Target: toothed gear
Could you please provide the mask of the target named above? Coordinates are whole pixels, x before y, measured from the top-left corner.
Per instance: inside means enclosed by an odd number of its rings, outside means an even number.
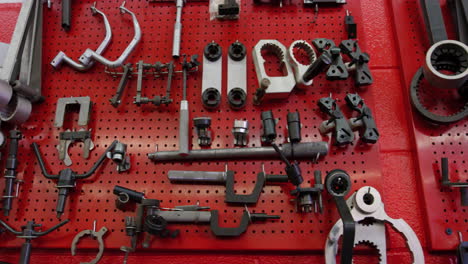
[[[354,244],[355,246],[361,243],[371,243],[379,252],[379,264],[387,264],[387,259],[386,254],[387,250],[386,243],[386,238],[385,223],[390,224],[394,230],[402,234],[413,257],[413,264],[424,264],[424,256],[421,245],[416,235],[409,225],[402,219],[394,219],[389,217],[384,210],[384,205],[381,199],[380,193],[373,187],[367,186],[360,189],[348,198],[347,203],[354,220],[356,224]],[[325,246],[325,259],[327,264],[336,264],[336,255],[338,251],[338,242],[343,233],[343,224],[340,218],[329,232]],[[363,225],[362,221],[371,218],[376,221],[371,225]],[[372,199],[364,199],[368,197],[372,195]]]

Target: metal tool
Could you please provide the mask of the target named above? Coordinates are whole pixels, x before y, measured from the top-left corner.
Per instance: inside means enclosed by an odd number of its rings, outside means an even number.
[[[306,6],[318,4],[345,4],[348,2],[345,0],[304,0],[304,5]]]
[[[54,180],[58,180],[56,187],[58,191],[57,207],[56,208],[57,218],[61,217],[64,211],[67,197],[70,191],[76,187],[76,181],[81,179],[85,179],[93,175],[94,173],[104,161],[108,152],[112,151],[118,142],[116,139],[104,152],[89,171],[83,174],[79,174],[73,171],[69,168],[64,169],[59,172],[59,174],[53,175],[48,173],[45,167],[45,164],[41,154],[38,146],[36,143],[32,143],[31,146],[37,159],[43,175],[48,179]]]
[[[94,264],[98,263],[100,259],[101,259],[104,252],[105,247],[103,238],[105,234],[106,234],[108,230],[106,227],[102,227],[99,231],[96,231],[96,219],[93,223],[93,229],[91,230],[84,230],[77,234],[72,241],[71,248],[71,252],[72,256],[76,256],[76,251],[77,245],[82,238],[86,236],[91,236],[92,238],[97,240],[99,245],[99,250],[95,258],[92,260],[88,262],[80,262],[80,264]]]
[[[189,126],[190,128],[189,121],[189,105],[187,99],[187,80],[189,72],[193,69],[198,67],[200,63],[197,60],[199,55],[192,55],[189,62],[185,56],[182,64],[183,72],[183,94],[182,99],[180,103],[179,120],[179,148],[178,155],[185,156],[189,153]]]
[[[355,240],[356,228],[356,221],[351,213],[350,209],[346,203],[345,197],[351,189],[351,180],[349,175],[344,171],[336,168],[328,173],[325,179],[325,185],[327,190],[334,200],[341,219],[334,225],[342,229],[340,234],[337,239],[332,240],[328,237],[325,248],[325,253],[327,264],[335,263],[335,254],[337,254],[337,246],[339,237],[343,235],[341,250],[341,264],[352,264],[352,254]],[[328,251],[332,248],[333,259],[330,259],[329,253]],[[330,232],[329,237],[336,234],[332,234],[333,228]],[[335,244],[333,249],[330,244]]]
[[[176,10],[177,8],[176,15],[176,20],[174,26],[173,44],[172,51],[172,56],[177,59],[180,55],[181,34],[182,32],[182,11],[184,4],[185,0],[176,0]]]
[[[185,156],[181,156],[178,151],[159,151],[148,154],[148,158],[154,161],[182,161],[205,160],[209,160],[228,159],[232,160],[241,159],[267,159],[278,158],[278,154],[270,145],[265,147],[236,148],[216,149],[190,150]],[[304,159],[314,159],[319,156],[322,157],[328,154],[328,144],[325,142],[302,142],[300,143],[294,144],[294,157],[299,160]],[[279,147],[286,157],[291,157],[292,155],[291,143],[286,143]]]
[[[17,198],[19,194],[19,184],[23,181],[17,180],[17,168],[19,163],[18,158],[18,152],[19,142],[22,138],[22,133],[18,130],[15,129],[10,131],[9,136],[10,141],[8,155],[5,167],[5,172],[4,176],[5,180],[5,189],[3,197],[3,212],[5,216],[9,216],[10,211],[12,207],[13,198]],[[14,187],[16,183],[16,195],[13,195]]]
[[[141,59],[137,64],[137,91],[134,102],[138,107],[142,104],[146,104],[151,103],[156,106],[159,106],[163,104],[168,105],[174,101],[170,98],[171,84],[173,69],[173,62],[165,64],[158,62],[153,65],[153,64],[144,63]],[[168,69],[168,86],[166,90],[166,96],[154,96],[153,98],[143,97],[142,94],[143,78],[145,70],[153,70],[154,72],[152,73],[154,76],[162,74],[162,69]]]
[[[343,61],[341,54],[341,48],[335,45],[335,43],[333,40],[324,38],[317,38],[312,41],[312,43],[316,48],[322,54],[319,58],[317,63],[319,63],[327,67],[323,68],[326,69],[326,79],[331,81],[338,80],[346,80],[349,76],[347,68]],[[317,65],[312,64],[310,69],[314,69]],[[307,73],[303,79],[308,80],[306,76],[310,73]],[[326,55],[321,57],[324,53]]]
[[[246,120],[239,120],[235,119],[233,127],[232,132],[234,139],[234,145],[237,146],[246,146],[248,142],[249,122]]]
[[[340,44],[340,48],[342,52],[348,56],[351,61],[348,63],[346,63],[347,70],[351,72],[351,71],[355,71],[355,82],[356,86],[362,86],[369,85],[373,83],[373,78],[370,69],[368,65],[370,60],[370,56],[368,53],[362,52],[357,40],[351,39],[347,40],[343,40]]]
[[[344,21],[345,23],[346,30],[348,34],[348,39],[356,39],[357,37],[357,25],[354,19],[354,18],[349,11],[350,10],[346,10],[346,13]]]
[[[208,44],[204,47],[203,66],[202,91],[202,102],[204,107],[208,109],[214,109],[219,107],[221,101],[222,89],[222,48],[216,43],[213,41]]]
[[[239,15],[240,9],[239,5],[236,0],[224,0],[224,3],[218,5],[218,13],[217,18],[222,19],[238,19]]]
[[[198,117],[193,119],[194,125],[196,129],[198,137],[198,144],[203,147],[210,146],[212,142],[212,138],[210,129],[211,123],[211,118],[209,117]]]
[[[34,239],[48,234],[59,228],[70,221],[67,219],[49,229],[45,231],[38,232],[34,230],[43,226],[40,224],[36,224],[35,221],[28,221],[26,225],[21,226],[21,231],[17,231],[1,220],[0,219],[0,224],[6,228],[6,230],[17,236],[17,238],[26,239],[21,248],[19,264],[29,264],[31,256],[32,250],[32,240]]]
[[[287,98],[295,86],[296,82],[295,81],[294,74],[288,61],[287,57],[288,52],[285,46],[276,40],[260,40],[255,46],[252,52],[253,60],[260,88],[256,92],[254,98],[254,103],[259,105],[261,101],[270,99]],[[267,75],[265,67],[265,60],[262,55],[262,50],[267,50],[268,52],[273,53],[278,57],[280,64],[278,65],[282,70],[284,74],[283,76],[279,76],[271,77]]]
[[[130,159],[130,158],[127,154],[127,144],[125,144],[121,142],[117,142],[114,148],[113,148],[108,152],[107,153],[107,157],[117,164],[117,172],[121,173],[129,170],[131,166]]]
[[[379,138],[380,135],[378,130],[370,108],[365,104],[363,99],[356,93],[354,94],[346,94],[345,100],[348,106],[354,111],[358,112],[358,116],[350,119],[349,120],[350,125],[353,130],[358,130],[360,135],[361,140],[366,143],[375,144]]]
[[[296,87],[302,89],[306,88],[311,86],[313,82],[312,78],[308,79],[307,81],[304,79],[304,75],[310,67],[316,60],[316,56],[315,52],[313,48],[310,44],[303,40],[298,40],[293,42],[290,46],[288,50],[288,58],[291,65],[295,73]],[[298,61],[295,55],[295,50],[301,50],[307,54],[309,64],[304,64]]]
[[[276,215],[270,215],[263,213],[250,213],[246,206],[239,225],[238,227],[219,227],[219,214],[218,210],[211,210],[210,228],[214,235],[220,237],[235,237],[239,236],[246,231],[250,223],[259,222],[263,222],[269,220],[273,220],[280,219],[280,216]]]
[[[331,118],[321,123],[319,130],[321,134],[326,134],[331,131],[334,138],[335,144],[338,146],[343,146],[352,143],[354,140],[354,133],[344,115],[335,100],[331,97],[326,97],[319,99],[318,104],[320,110],[330,116]]]
[[[135,252],[136,248],[137,238],[136,225],[136,221],[135,217],[130,216],[126,216],[125,219],[125,229],[126,235],[130,237],[130,247],[126,246],[121,246],[120,249],[121,251],[125,252],[125,254],[123,264],[127,264],[128,257],[129,253],[134,252]]]
[[[374,187],[366,186],[361,188],[348,199],[345,206],[349,207],[352,217],[356,223],[356,235],[352,242],[355,245],[365,243],[369,243],[376,247],[379,252],[379,263],[383,264],[387,263],[386,231],[385,223],[390,225],[394,230],[403,235],[413,259],[412,263],[419,264],[425,263],[424,258],[424,254],[420,243],[415,233],[407,223],[402,219],[394,219],[388,216],[384,208],[380,193]],[[343,233],[343,222],[340,218],[332,228],[327,238],[325,246],[325,258],[327,264],[332,264],[336,263],[336,254],[338,250],[338,241]],[[372,222],[372,224],[368,224],[362,223],[365,219],[367,223]],[[351,263],[353,257],[347,256],[350,257],[348,263]],[[343,262],[343,254],[342,256],[342,264]]]
[[[447,157],[443,157],[442,159],[441,157],[441,176],[442,180],[441,182],[442,186],[459,188],[460,190],[460,197],[461,205],[464,206],[468,206],[468,182],[452,182],[450,181],[450,177],[448,159]]]
[[[125,7],[125,0],[119,8],[122,14],[126,14],[127,13],[131,15],[133,20],[133,24],[135,33],[133,38],[127,47],[119,57],[117,60],[112,61],[104,57],[100,54],[93,50],[88,48],[84,53],[78,60],[84,65],[88,65],[94,60],[99,62],[110,68],[114,68],[122,66],[126,60],[134,50],[141,39],[141,35],[142,35],[139,23],[135,14],[126,8]]]
[[[31,113],[32,104],[43,100],[41,90],[42,48],[43,0],[31,0],[23,2],[18,18],[14,32],[9,45],[1,42],[0,49],[0,54],[6,54],[2,63],[0,60],[0,121],[18,124],[24,123],[29,117]]]
[[[236,110],[242,108],[246,105],[247,95],[247,56],[246,48],[243,44],[238,41],[236,41],[229,46],[228,53],[228,68],[227,77],[228,81],[227,86],[227,92],[228,102],[231,108]]]
[[[90,151],[94,148],[94,144],[91,138],[91,130],[80,129],[79,131],[75,131],[67,130],[64,132],[60,132],[59,137],[59,145],[56,146],[59,154],[59,159],[63,161],[66,166],[72,166],[72,161],[68,153],[68,150],[71,145],[76,142],[79,141],[83,142],[83,158],[88,160]]]
[[[201,171],[178,171],[172,170],[168,172],[168,179],[173,183],[201,183],[220,184],[224,184],[226,188],[225,203],[242,204],[253,204],[257,203],[264,186],[274,184],[288,182],[288,177],[284,175],[274,175],[266,174],[262,165],[262,172],[258,173],[255,185],[251,194],[236,194],[234,187],[235,182],[234,175],[234,171],[226,170],[223,172]]]
[[[60,51],[52,61],[51,64],[55,69],[60,68],[63,62],[76,70],[83,72],[89,69],[94,65],[94,61],[91,61],[89,64],[85,65],[75,61],[67,56],[63,51]],[[96,8],[96,2],[90,8],[93,16],[99,14],[102,18],[105,26],[106,34],[104,39],[97,49],[96,48],[96,53],[101,55],[106,49],[110,43],[112,36],[112,30],[109,22],[106,15],[103,12]],[[72,0],[65,0],[61,2],[63,4],[68,1],[69,2]]]
[[[123,72],[116,93],[110,100],[111,105],[116,108],[120,105],[122,96],[126,86],[132,73],[132,69],[130,63],[123,65]]]
[[[63,125],[66,111],[70,108],[67,107],[73,105],[78,105],[80,109],[79,111],[78,126],[87,126],[89,122],[90,118],[92,105],[91,99],[88,95],[87,97],[79,97],[59,98],[57,102],[57,106],[56,108],[54,126],[59,128],[64,126]]]
[[[72,10],[71,6],[72,4],[72,0],[62,0],[62,27],[65,31],[69,31],[71,28],[71,18]]]
[[[458,231],[460,243],[457,249],[457,255],[458,263],[461,264],[467,264],[468,262],[468,243],[467,241],[463,241],[462,233]]]

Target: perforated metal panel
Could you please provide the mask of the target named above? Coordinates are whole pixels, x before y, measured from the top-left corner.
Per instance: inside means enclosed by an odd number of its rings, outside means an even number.
[[[101,18],[91,16],[89,8],[93,1],[74,1],[73,6],[72,30],[66,34],[60,27],[59,2],[45,12],[44,35],[44,66],[43,93],[46,98],[44,103],[35,107],[30,121],[21,126],[26,138],[21,142],[19,175],[25,182],[21,188],[20,201],[15,201],[11,216],[4,220],[16,227],[33,218],[47,228],[59,222],[55,216],[57,193],[54,182],[43,177],[29,146],[33,141],[39,144],[51,172],[56,173],[66,167],[59,161],[55,146],[58,142],[59,129],[52,127],[57,98],[73,96],[90,96],[94,103],[90,126],[96,147],[88,161],[81,158],[81,143],[71,147],[70,152],[74,163],[71,168],[79,172],[85,172],[115,138],[127,143],[132,162],[130,173],[117,174],[114,165],[108,160],[91,179],[77,182],[76,191],[70,195],[63,218],[72,220],[58,231],[38,240],[38,247],[51,248],[67,248],[75,234],[84,229],[90,229],[95,219],[98,227],[107,226],[111,232],[106,238],[106,248],[117,248],[128,243],[123,228],[123,218],[134,213],[117,211],[114,205],[113,186],[118,185],[145,192],[147,197],[160,199],[164,207],[197,203],[220,210],[220,225],[225,226],[236,226],[239,222],[244,207],[227,206],[224,202],[224,186],[174,185],[167,180],[167,170],[223,170],[225,163],[212,161],[156,164],[148,160],[146,154],[155,151],[155,145],[160,150],[176,150],[178,146],[178,113],[182,82],[180,74],[174,78],[173,92],[175,103],[167,107],[144,106],[140,108],[132,103],[136,88],[136,77],[131,81],[124,95],[122,105],[116,110],[108,102],[114,93],[119,80],[103,72],[104,66],[98,65],[86,73],[78,73],[66,67],[56,71],[48,64],[60,50],[76,60],[86,48],[96,48],[105,36]],[[308,41],[318,37],[332,38],[338,43],[346,37],[343,22],[344,8],[321,8],[316,26],[310,23],[314,16],[312,10],[303,9],[300,3],[285,4],[283,8],[271,6],[255,6],[248,2],[243,3],[240,21],[209,21],[207,3],[187,1],[183,16],[182,54],[202,54],[203,47],[213,39],[223,47],[225,57],[230,43],[237,40],[245,44],[248,50],[248,106],[242,111],[231,111],[225,97],[219,110],[214,112],[205,111],[200,102],[201,70],[189,77],[188,90],[190,105],[190,117],[209,116],[213,119],[212,129],[214,137],[212,148],[233,147],[231,131],[234,119],[248,119],[251,125],[249,146],[260,146],[260,111],[272,109],[278,120],[279,143],[286,139],[286,115],[288,111],[299,111],[302,119],[303,141],[330,141],[319,134],[317,128],[323,118],[316,104],[319,98],[333,94],[348,117],[352,117],[343,100],[347,92],[356,92],[352,80],[333,82],[318,77],[310,91],[294,91],[287,100],[266,103],[261,107],[252,107],[252,99],[257,83],[250,51],[259,39],[277,39],[287,46],[295,40],[303,38]],[[212,235],[207,225],[175,225],[170,228],[182,230],[177,239],[155,239],[151,248],[168,249],[247,249],[322,250],[327,232],[338,217],[335,207],[328,194],[324,194],[326,211],[321,215],[295,213],[289,192],[292,188],[288,185],[265,187],[258,204],[249,209],[253,211],[281,215],[281,221],[251,225],[246,234],[234,239],[218,239]],[[171,59],[172,33],[176,6],[172,3],[148,3],[144,1],[129,1],[126,6],[137,14],[143,33],[143,39],[129,61],[135,63],[141,59],[151,63],[158,61],[167,62]],[[354,145],[343,149],[331,148],[329,155],[316,164],[311,161],[300,162],[305,178],[309,183],[315,169],[323,170],[323,176],[331,169],[340,168],[348,171],[354,181],[353,190],[367,184],[380,188],[379,145],[367,146],[355,141]],[[104,56],[114,59],[122,52],[133,35],[130,17],[119,14],[117,1],[98,1],[98,8],[107,14],[113,29],[113,42]],[[278,161],[237,161],[229,160],[229,169],[236,171],[236,193],[249,193],[263,162],[267,173],[283,173],[284,165]],[[143,92],[147,97],[162,94],[167,80],[144,80]],[[0,242],[3,247],[19,246],[22,241],[10,236]],[[353,12],[359,24],[360,6],[353,1],[345,7]],[[368,105],[374,107],[372,95],[364,90],[358,90]],[[67,127],[76,129],[76,112],[66,122]],[[196,135],[192,130],[192,147],[197,150]],[[361,44],[365,51],[365,40],[361,38]],[[95,247],[92,243],[82,247]]]
[[[451,181],[467,181],[468,169],[467,159],[468,123],[466,119],[454,124],[439,126],[430,125],[421,118],[416,111],[413,111],[412,124],[415,140],[421,188],[425,203],[426,221],[429,228],[430,242],[430,247],[435,250],[454,250],[459,243],[457,232],[462,232],[464,238],[468,236],[468,210],[460,204],[459,188],[447,188],[441,186],[440,161],[441,157],[448,157]],[[424,63],[425,53],[429,46],[422,17],[420,15],[418,1],[393,1],[395,18],[401,26],[396,26],[402,62],[406,90],[407,89],[415,72]],[[435,105],[433,101],[427,101],[426,105],[432,105],[432,109],[439,112],[450,113],[457,104],[446,101]],[[438,98],[450,98],[451,92],[443,91],[436,91],[434,95]],[[441,2],[445,15],[449,15],[444,1]],[[447,29],[454,28],[447,19]],[[451,230],[454,234],[448,235],[447,229]]]

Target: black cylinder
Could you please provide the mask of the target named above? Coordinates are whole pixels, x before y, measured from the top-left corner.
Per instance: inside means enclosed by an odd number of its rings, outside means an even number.
[[[276,129],[276,123],[274,119],[272,111],[265,111],[261,113],[261,117],[263,125],[263,128],[262,141],[267,142],[271,142],[275,140],[277,136]]]
[[[141,203],[144,198],[144,193],[142,192],[138,192],[134,190],[129,189],[121,186],[116,185],[114,188],[113,192],[115,195],[119,195],[123,193],[127,195],[129,195],[128,196],[131,202],[132,201],[137,203]]]
[[[287,115],[288,135],[289,139],[291,143],[297,143],[301,141],[301,129],[300,116],[299,112],[289,112]]]
[[[30,263],[30,259],[32,248],[32,244],[27,240],[22,246],[21,251],[19,264],[28,264]]]
[[[304,82],[308,82],[311,80],[320,73],[325,70],[327,65],[331,64],[332,60],[332,59],[328,51],[324,51],[314,62],[313,64],[309,66],[309,67],[304,74],[303,77]]]
[[[267,174],[266,176],[265,174],[266,182],[267,183],[277,183],[288,182],[288,178],[287,175],[275,175]]]

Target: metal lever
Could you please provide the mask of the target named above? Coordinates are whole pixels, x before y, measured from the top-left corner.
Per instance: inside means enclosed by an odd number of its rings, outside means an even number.
[[[51,64],[54,68],[59,68],[63,62],[68,65],[74,69],[81,72],[85,71],[89,69],[94,65],[94,61],[89,62],[85,65],[75,61],[69,57],[61,50],[57,55],[52,61]],[[98,9],[96,7],[96,3],[90,7],[93,15],[98,14],[102,16],[106,31],[106,35],[104,39],[100,45],[96,50],[96,54],[102,54],[109,45],[112,38],[112,32],[111,27],[106,15]]]
[[[123,66],[123,73],[117,89],[116,93],[110,100],[111,105],[116,108],[120,105],[124,90],[132,73],[131,63],[129,63]]]
[[[184,0],[176,0],[176,6],[177,10],[176,19],[174,27],[173,45],[172,54],[173,57],[176,58],[180,57],[180,45],[181,41],[182,23],[182,11],[184,4]]]
[[[85,52],[80,58],[79,60],[82,64],[87,65],[92,62],[90,60],[95,60],[105,65],[110,68],[115,68],[121,66],[134,50],[141,39],[141,35],[142,35],[139,23],[135,14],[126,8],[125,7],[125,0],[119,8],[122,14],[128,13],[132,16],[133,24],[135,32],[133,39],[124,51],[117,60],[111,61],[105,58],[99,54],[95,51],[88,49]]]

